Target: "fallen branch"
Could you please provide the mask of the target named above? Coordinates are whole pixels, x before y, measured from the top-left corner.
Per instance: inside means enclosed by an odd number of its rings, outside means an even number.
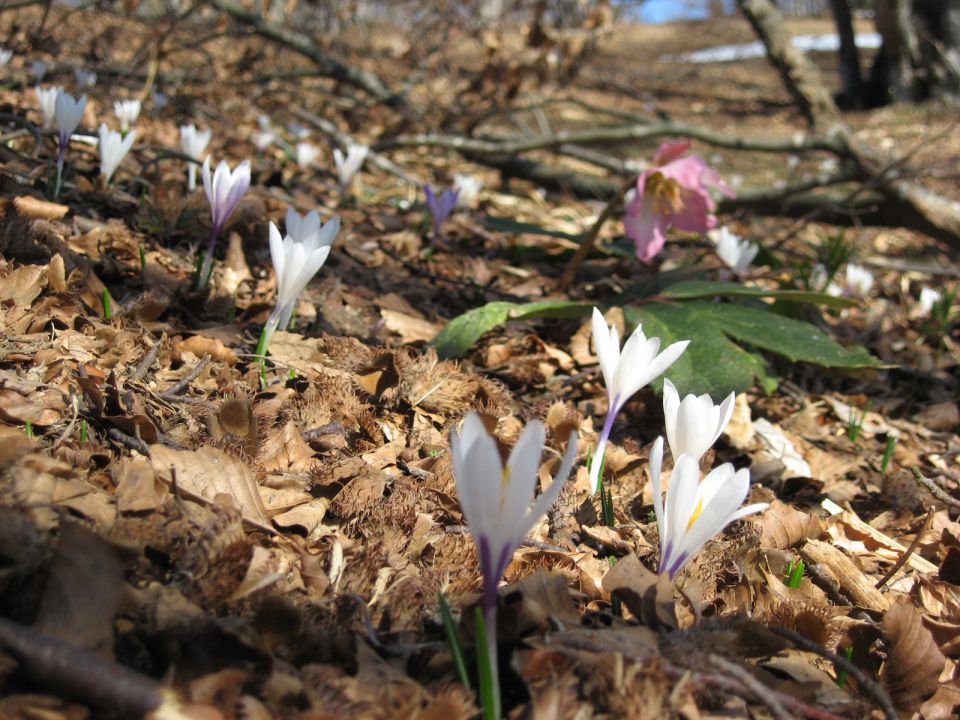
[[[239,22],[250,27],[260,36],[285,46],[313,62],[319,75],[328,77],[364,91],[387,106],[395,109],[414,110],[404,96],[395,92],[388,87],[376,76],[361,69],[344,64],[326,54],[313,39],[304,34],[272,24],[259,14],[251,12],[230,0],[208,0],[211,5],[223,11]]]
[[[919,467],[913,466],[911,470],[916,482],[928,490],[937,499],[955,508],[960,508],[960,501],[949,494],[930,479],[921,474]]]

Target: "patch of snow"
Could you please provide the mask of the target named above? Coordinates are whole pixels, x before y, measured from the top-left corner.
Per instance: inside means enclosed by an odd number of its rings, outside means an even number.
[[[666,62],[703,63],[728,62],[754,58],[765,57],[766,51],[760,40],[749,43],[719,46],[682,54],[661,56],[660,60]],[[804,52],[836,52],[839,48],[839,37],[836,33],[823,35],[798,35],[792,38],[795,47]],[[875,49],[880,47],[881,39],[879,33],[858,33],[855,37],[856,45],[861,48]]]

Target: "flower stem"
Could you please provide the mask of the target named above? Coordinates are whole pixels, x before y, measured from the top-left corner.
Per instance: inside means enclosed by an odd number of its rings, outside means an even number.
[[[590,470],[590,477],[592,488],[592,493],[596,494],[600,486],[600,476],[604,466],[604,462],[605,448],[609,437],[611,433],[618,409],[616,403],[612,403],[609,407],[597,446],[592,456]]]
[[[497,656],[496,619],[496,604],[489,606],[485,600],[483,610],[476,608],[479,688],[484,720],[501,720],[501,702]]]
[[[558,290],[563,291],[569,287],[580,267],[594,246],[600,230],[606,222],[612,215],[629,190],[635,186],[638,180],[634,175],[607,204],[591,228],[581,240],[580,245],[566,267],[558,285]]]
[[[215,225],[212,229],[203,263],[200,272],[197,277],[195,290],[200,290],[207,286],[212,274],[215,246],[220,233],[220,228]]]

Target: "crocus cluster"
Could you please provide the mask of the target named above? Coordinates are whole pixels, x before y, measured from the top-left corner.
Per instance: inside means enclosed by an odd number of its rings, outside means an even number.
[[[286,217],[286,235],[282,236],[272,221],[269,227],[269,242],[271,255],[277,279],[277,294],[275,307],[263,329],[256,355],[264,356],[276,329],[285,329],[290,320],[298,297],[325,262],[340,226],[339,216],[332,217],[325,225],[321,225],[319,213],[315,209],[302,217],[292,209],[288,209]]]
[[[451,432],[451,446],[455,479],[460,504],[476,545],[483,579],[483,610],[493,686],[497,688],[496,633],[496,615],[499,583],[514,553],[529,533],[558,497],[573,465],[577,448],[576,434],[571,434],[561,465],[551,485],[534,500],[541,455],[544,448],[545,432],[543,424],[536,419],[528,423],[511,452],[504,467],[495,439],[487,433],[480,416],[470,411],[464,419],[460,429]],[[499,708],[493,710],[494,717],[500,717]]]
[[[733,191],[699,155],[685,155],[693,143],[684,141],[663,144],[656,153],[651,167],[639,175],[635,192],[627,206],[624,222],[626,233],[635,242],[637,258],[645,262],[653,258],[664,246],[667,232],[671,227],[690,232],[704,233],[718,225],[713,212],[717,206],[710,194],[711,188],[733,197]]]
[[[591,460],[590,475],[592,492],[598,492],[601,478],[600,474],[606,446],[616,417],[620,410],[635,393],[662,374],[677,360],[687,347],[689,341],[674,342],[660,353],[660,338],[646,338],[639,324],[621,349],[618,331],[614,325],[608,326],[599,310],[594,307],[592,319],[593,340],[608,396],[608,408],[602,431]]]

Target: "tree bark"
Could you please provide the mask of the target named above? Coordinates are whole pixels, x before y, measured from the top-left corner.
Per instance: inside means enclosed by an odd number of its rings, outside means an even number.
[[[849,0],[831,0],[832,8],[840,42],[839,59],[842,87],[841,101],[845,107],[861,107],[863,100],[863,83],[859,55],[856,44]]]

